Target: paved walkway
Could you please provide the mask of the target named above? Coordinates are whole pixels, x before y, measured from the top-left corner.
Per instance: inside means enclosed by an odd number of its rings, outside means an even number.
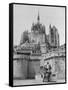
[[[56,81],[52,82],[44,82],[40,80],[36,80],[32,79],[34,80],[13,80],[13,82],[14,86],[21,85],[28,85],[41,84],[47,84],[51,83],[49,84],[56,83],[62,83],[66,81],[62,80],[59,80],[55,82]]]

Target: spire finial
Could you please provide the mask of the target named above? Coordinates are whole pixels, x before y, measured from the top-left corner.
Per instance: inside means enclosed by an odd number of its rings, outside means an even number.
[[[38,23],[40,21],[39,10],[38,12],[38,18],[37,16]]]

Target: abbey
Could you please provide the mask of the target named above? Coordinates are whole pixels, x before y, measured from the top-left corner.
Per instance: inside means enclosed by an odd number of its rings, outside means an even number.
[[[14,64],[13,68],[14,72],[13,71],[14,79],[35,79],[36,76],[41,74],[40,71],[41,73],[41,68],[49,62],[49,63],[52,67],[52,73],[55,73],[56,75],[56,80],[62,79],[65,80],[65,44],[60,46],[59,37],[58,29],[54,26],[49,25],[49,34],[46,34],[46,29],[44,25],[40,23],[40,17],[38,13],[37,22],[38,23],[33,23],[31,28],[31,32],[28,32],[26,29],[23,33],[21,37],[20,44],[18,46],[14,46],[13,59],[13,66]]]
[[[27,34],[26,37],[27,35],[29,40],[24,40],[28,42],[29,41],[31,43],[39,44],[38,43],[42,44],[46,44],[50,47],[55,47],[55,48],[59,46],[59,36],[57,28],[54,26],[52,28],[50,24],[49,29],[49,33],[50,34],[46,35],[46,30],[44,25],[40,23],[40,17],[38,13],[37,22],[38,23],[33,23],[31,28],[31,32],[30,33],[27,31],[23,32]],[[21,42],[22,44],[23,42],[23,37],[22,35]]]

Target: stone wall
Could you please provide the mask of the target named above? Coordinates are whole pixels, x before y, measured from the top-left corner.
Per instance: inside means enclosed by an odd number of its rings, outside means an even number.
[[[38,74],[40,71],[40,60],[35,60],[37,59],[33,60],[29,60],[29,62],[27,58],[27,60],[23,59],[25,60],[22,59],[20,60],[14,60],[13,63],[13,73],[14,79],[34,79],[36,74]]]
[[[65,57],[59,57],[61,58],[56,58],[55,61],[55,72],[57,72],[57,79],[65,79]]]
[[[16,79],[26,79],[27,77],[27,65],[28,61],[26,60],[14,60],[13,63],[13,77]]]
[[[30,60],[29,63],[29,78],[35,78],[35,74],[36,76],[39,72],[40,74],[40,60]]]
[[[56,57],[52,58],[48,59],[50,60],[45,60],[45,65],[46,65],[48,61],[51,66],[52,68],[52,73],[56,74],[56,78],[57,76],[56,80],[63,79],[61,80],[65,80],[65,57]]]

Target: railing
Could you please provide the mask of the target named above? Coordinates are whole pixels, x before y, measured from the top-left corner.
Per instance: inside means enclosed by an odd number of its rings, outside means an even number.
[[[24,56],[23,55],[28,55],[30,57],[30,59],[42,59],[43,56],[45,59],[51,58],[51,57],[60,57],[60,56],[65,56],[65,50],[61,50],[62,51],[58,50],[58,51],[55,51],[56,50],[47,53],[44,53],[44,54],[40,52],[39,53],[32,53],[32,51],[31,50],[27,50],[27,51],[26,50],[18,51],[16,52],[16,54],[15,53],[13,58],[19,58],[20,59],[20,58],[23,58]],[[26,57],[26,56],[25,57]]]
[[[46,54],[44,54],[45,59],[53,57],[56,57],[65,56],[65,52],[50,52]],[[42,53],[42,55],[43,55],[43,54]]]

